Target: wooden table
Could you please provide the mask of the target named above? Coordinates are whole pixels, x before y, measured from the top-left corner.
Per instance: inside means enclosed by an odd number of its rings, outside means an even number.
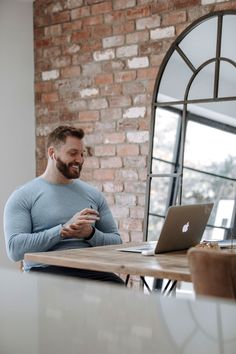
[[[138,253],[122,252],[117,249],[137,245],[137,243],[125,243],[127,244],[97,247],[81,249],[75,249],[56,251],[25,254],[25,262],[31,261],[29,262],[41,263],[49,265],[61,266],[74,268],[113,272],[116,273],[129,275],[148,276],[156,278],[173,280],[174,281],[180,281],[191,282],[191,278],[187,259],[186,252],[175,252],[160,254],[153,256],[144,256]]]

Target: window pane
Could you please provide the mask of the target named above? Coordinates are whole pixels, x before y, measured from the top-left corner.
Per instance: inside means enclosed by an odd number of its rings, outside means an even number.
[[[180,117],[178,112],[172,111],[168,109],[162,108],[157,108],[155,118],[154,138],[153,145],[153,157],[154,157],[168,161],[173,161],[174,157],[176,142],[176,137],[178,130],[179,123]]]
[[[220,227],[230,228],[232,220],[235,201],[236,189],[236,182],[198,172],[184,169],[183,188],[183,193],[182,204],[188,204],[214,202],[214,207],[208,222],[208,224]],[[208,229],[207,234],[207,239],[223,239],[225,235],[224,229]],[[206,239],[206,235],[204,235],[204,239]]]
[[[169,196],[169,189],[171,185],[173,179],[168,177],[164,178],[160,177],[153,177],[151,182],[150,197],[150,207],[149,212],[153,214],[156,214],[165,215],[166,211],[166,208]]]
[[[215,57],[216,49],[217,27],[217,19],[216,17],[201,23],[190,32],[180,43],[180,47],[185,54],[197,69],[200,65],[207,60]],[[205,40],[198,40],[203,39]]]
[[[198,73],[193,82],[190,89],[188,99],[202,99],[211,98],[213,97],[214,89],[214,81],[215,67],[215,63],[211,63],[206,66]]]
[[[164,220],[165,219],[157,216],[155,216],[149,215],[148,236],[147,234],[147,236],[149,241],[156,241],[159,237],[163,224]]]
[[[152,167],[152,173],[154,174],[161,173],[163,174],[172,173],[173,167],[171,164],[154,159],[153,158]]]
[[[156,101],[161,101],[162,94],[168,96],[170,101],[183,100],[185,95],[185,91],[189,81],[193,73],[184,61],[177,52],[174,52],[168,62],[164,71],[160,84],[158,96]],[[173,76],[175,81],[176,84],[173,83]]]
[[[219,88],[219,97],[234,96],[236,96],[236,90],[235,86],[236,78],[236,68],[230,63],[223,61],[221,61],[220,65],[220,69]]]
[[[236,176],[236,152],[235,148],[236,144],[236,134],[231,133],[198,123],[189,120],[187,127],[184,165],[190,167],[221,175],[228,177],[235,178]]]
[[[233,60],[234,62],[236,59],[236,49],[235,45],[232,45],[232,33],[236,33],[236,16],[234,15],[226,15],[223,17],[222,34],[221,54],[221,57],[227,57]]]

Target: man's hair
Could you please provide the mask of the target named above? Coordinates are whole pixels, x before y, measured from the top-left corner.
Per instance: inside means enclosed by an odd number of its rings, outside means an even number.
[[[57,147],[63,143],[65,143],[68,136],[75,137],[81,140],[84,136],[84,132],[83,129],[70,126],[59,126],[49,134],[47,142],[47,148],[48,148],[52,145],[56,146]]]

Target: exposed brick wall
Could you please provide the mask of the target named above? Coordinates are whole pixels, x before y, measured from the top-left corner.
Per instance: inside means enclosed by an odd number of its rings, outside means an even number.
[[[88,148],[88,155],[84,168],[82,178],[92,183],[105,193],[108,202],[118,223],[124,241],[142,239],[149,132],[152,93],[158,70],[164,56],[174,39],[194,20],[210,12],[225,9],[236,9],[236,1],[201,0],[75,0],[35,0],[34,7],[35,42],[35,75],[37,167],[37,175],[43,172],[46,163],[45,138],[54,127],[62,123],[72,123],[83,128],[86,133],[86,144]]]

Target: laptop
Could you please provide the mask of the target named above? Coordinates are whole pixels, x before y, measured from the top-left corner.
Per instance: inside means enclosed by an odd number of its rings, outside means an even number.
[[[213,207],[214,203],[209,203],[205,204],[179,205],[169,207],[158,241],[151,242],[145,245],[123,248],[118,248],[119,251],[129,252],[144,253],[150,251],[150,254],[155,254],[182,250],[186,250],[200,243],[203,234]]]

